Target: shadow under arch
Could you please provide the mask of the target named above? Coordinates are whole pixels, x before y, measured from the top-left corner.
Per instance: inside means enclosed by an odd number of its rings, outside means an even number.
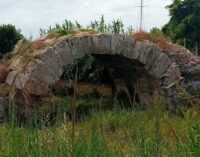
[[[134,103],[139,103],[147,105],[152,99],[154,90],[159,90],[159,81],[148,73],[145,69],[145,65],[136,60],[132,60],[124,57],[120,55],[112,55],[114,56],[106,55],[88,55],[78,60],[76,60],[72,63],[67,65],[63,74],[60,81],[52,87],[57,90],[64,89],[65,95],[70,90],[72,95],[73,91],[71,89],[73,88],[73,84],[71,84],[73,81],[76,67],[78,67],[78,79],[77,94],[82,95],[88,95],[92,93],[92,92],[98,94],[102,96],[113,96],[118,93],[124,94],[125,97],[128,98],[130,105]],[[109,87],[113,93],[108,92]],[[84,89],[78,89],[82,87]]]

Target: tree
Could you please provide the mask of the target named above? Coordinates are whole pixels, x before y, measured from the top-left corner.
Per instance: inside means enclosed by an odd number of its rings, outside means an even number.
[[[172,41],[179,44],[184,45],[186,44],[186,47],[192,49],[195,47],[195,46],[197,42],[199,46],[200,44],[200,0],[174,0],[172,4],[165,8],[169,9],[170,20],[162,29],[163,33],[171,38]]]
[[[23,37],[19,30],[16,29],[15,26],[9,24],[7,25],[0,25],[0,54],[2,55],[7,53],[13,50],[14,46],[17,42],[19,40]]]

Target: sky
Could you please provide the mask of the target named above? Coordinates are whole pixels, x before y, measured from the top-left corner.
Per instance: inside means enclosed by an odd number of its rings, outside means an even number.
[[[47,28],[51,25],[53,25],[56,23],[62,23],[66,19],[73,21],[77,20],[77,21],[83,25],[87,25],[92,21],[101,17],[101,15],[104,15],[106,21],[109,22],[115,19],[121,19],[127,28],[131,24],[136,31],[139,27],[140,11],[139,4],[140,6],[140,0],[16,0],[0,0],[0,24],[12,24],[21,29],[23,34],[27,37],[33,36],[35,38],[39,37],[39,28]],[[143,29],[148,30],[153,27],[157,27],[160,28],[169,21],[168,10],[164,7],[172,2],[172,0],[143,0],[145,5],[144,12]]]

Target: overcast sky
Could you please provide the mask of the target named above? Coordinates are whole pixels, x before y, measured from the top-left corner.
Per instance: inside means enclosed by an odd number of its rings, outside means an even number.
[[[6,24],[10,23],[16,25],[16,27],[21,29],[23,34],[27,37],[31,36],[38,37],[39,35],[39,28],[48,28],[48,26],[57,23],[63,23],[64,19],[68,19],[74,21],[76,20],[83,25],[89,24],[92,20],[101,18],[102,13],[105,17],[106,21],[111,21],[114,19],[121,19],[126,26],[132,25],[134,29],[138,29],[139,25],[139,20],[140,12],[139,10],[140,0],[16,0],[0,0],[0,24]],[[161,27],[169,21],[168,12],[165,8],[166,5],[170,4],[172,0],[144,0],[145,5],[144,12],[144,29],[148,30],[153,27]]]

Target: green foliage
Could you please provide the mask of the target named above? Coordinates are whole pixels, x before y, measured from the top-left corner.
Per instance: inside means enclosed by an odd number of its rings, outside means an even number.
[[[199,157],[200,155],[200,148],[199,150],[200,146],[200,124],[196,124],[192,126],[189,131],[189,139],[188,146],[193,157]]]
[[[170,20],[162,29],[163,33],[170,37],[172,40],[173,41],[179,44],[184,45],[185,42],[188,49],[189,48],[191,49],[195,47],[197,42],[198,44],[199,45],[200,45],[200,37],[199,39],[200,31],[200,0],[174,0],[172,4],[166,7],[170,10],[169,11],[171,17]],[[200,50],[200,46],[199,47],[199,51]]]
[[[105,138],[98,133],[96,129],[94,129],[89,133],[89,137],[88,139],[88,135],[80,135],[77,141],[75,149],[75,156],[78,157],[89,157],[87,156],[96,157],[118,157],[117,153],[114,151],[110,150],[108,144],[106,142]]]
[[[60,36],[66,35],[70,33],[75,29],[80,29],[83,27],[76,21],[74,24],[73,22],[69,20],[65,20],[63,24],[60,24],[62,25],[56,23],[54,27],[50,26],[49,27],[47,30],[43,29],[40,29],[40,36],[42,36],[46,34],[57,33],[59,37]]]
[[[78,66],[79,69],[78,74],[78,81],[82,82],[99,83],[107,83],[108,79],[107,78],[108,74],[106,75],[106,68],[96,59],[92,56],[88,55],[90,56],[85,56],[85,57],[70,64],[65,67],[65,71],[62,77],[61,77],[62,79],[73,80],[74,72],[75,67]]]
[[[23,37],[19,30],[16,29],[15,26],[9,24],[7,25],[2,24],[4,25],[0,25],[0,51],[1,55],[5,54],[13,50],[14,46],[17,42],[19,40]]]
[[[103,14],[99,20],[95,20],[91,22],[90,23],[90,24],[85,27],[80,24],[76,20],[74,24],[73,22],[69,20],[65,20],[65,22],[64,23],[60,25],[61,24],[55,24],[55,26],[54,27],[50,26],[47,30],[43,29],[40,29],[40,36],[42,36],[46,34],[57,33],[59,37],[60,36],[67,35],[74,31],[74,30],[78,29],[91,31],[92,30],[97,32],[106,33],[111,33],[124,34],[125,32],[124,25],[122,21],[118,19],[116,20],[114,20],[110,23],[106,23]],[[127,33],[134,30],[133,29],[132,26],[130,26],[126,29],[127,31]]]
[[[149,33],[150,36],[153,37],[158,37],[163,36],[163,34],[161,30],[159,28],[155,27],[151,29]]]
[[[103,14],[99,21],[96,20],[89,25],[88,28],[92,29],[98,32],[104,33],[106,33],[104,32],[109,33],[123,34],[125,33],[124,29],[124,25],[121,20],[117,19],[118,20],[113,20],[110,25],[110,23],[106,23]],[[129,28],[131,28],[130,26]]]

